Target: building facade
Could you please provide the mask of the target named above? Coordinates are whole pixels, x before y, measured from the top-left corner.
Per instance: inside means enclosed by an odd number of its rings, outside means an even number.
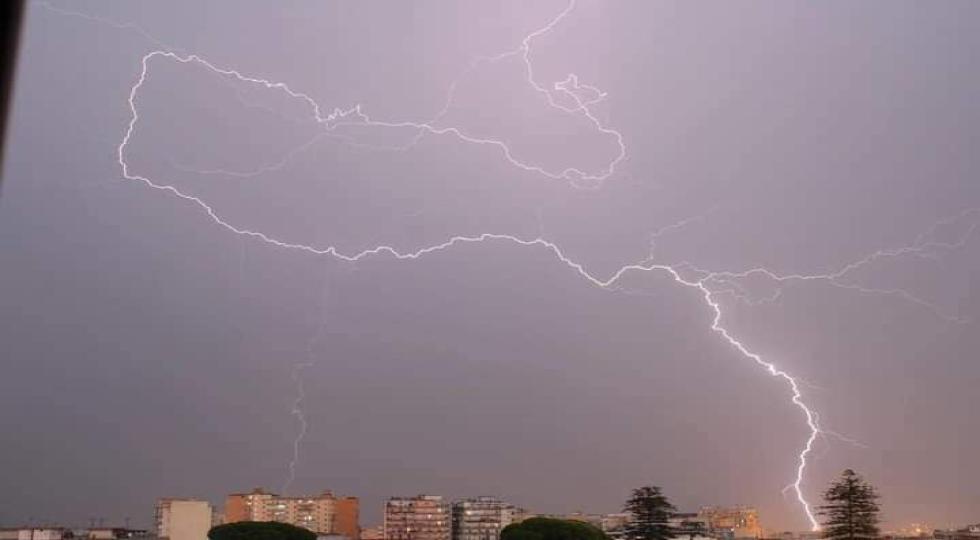
[[[499,540],[502,529],[513,522],[520,512],[512,505],[493,497],[480,497],[465,499],[454,502],[452,508],[452,540]]]
[[[384,525],[377,525],[379,526],[366,527],[361,530],[361,540],[384,540]]]
[[[708,529],[712,531],[730,533],[732,538],[761,538],[763,534],[757,510],[751,507],[743,506],[722,507],[714,506],[702,507],[698,513],[698,518],[706,523]]]
[[[338,497],[334,499],[334,508],[333,533],[342,535],[352,540],[360,540],[360,529],[359,498],[348,496],[346,497]]]
[[[63,527],[16,527],[12,528],[0,528],[0,540],[60,540],[69,539],[73,536],[71,530]]]
[[[599,528],[609,537],[615,540],[622,540],[625,536],[625,528],[632,518],[631,514],[623,512],[617,513],[604,514],[600,516]]]
[[[359,517],[359,500],[355,497],[338,497],[328,490],[319,495],[302,497],[284,497],[258,488],[249,493],[230,494],[226,499],[224,522],[231,523],[246,521],[273,521],[287,523],[304,528],[322,535],[338,535],[353,540],[360,540]]]
[[[134,529],[123,527],[100,527],[77,530],[73,531],[75,540],[119,540],[144,538],[149,536],[149,531],[142,529]],[[212,526],[216,524],[213,521]]]
[[[209,502],[201,500],[187,499],[164,498],[157,502],[155,515],[157,535],[161,540],[207,540],[207,534],[212,525],[213,509]]]
[[[451,540],[452,525],[450,507],[441,496],[429,495],[420,495],[412,498],[398,497],[393,497],[386,502],[384,514],[384,540]]]
[[[152,538],[147,529],[133,529],[122,527],[73,528],[61,527],[17,527],[13,528],[0,528],[0,540],[114,540],[145,539]]]
[[[980,540],[980,524],[976,524],[959,529],[947,530],[934,530],[933,537],[937,540]]]

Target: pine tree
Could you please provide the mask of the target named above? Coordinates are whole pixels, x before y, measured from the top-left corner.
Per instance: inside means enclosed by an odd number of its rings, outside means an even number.
[[[659,487],[653,486],[645,486],[633,490],[630,498],[623,509],[633,516],[625,527],[625,540],[668,540],[674,537],[676,532],[669,522],[676,509],[662,493]]]
[[[877,502],[879,496],[875,488],[852,470],[847,468],[823,495],[825,504],[819,507],[819,513],[827,518],[822,529],[822,538],[837,540],[866,540],[879,538],[879,506]]]

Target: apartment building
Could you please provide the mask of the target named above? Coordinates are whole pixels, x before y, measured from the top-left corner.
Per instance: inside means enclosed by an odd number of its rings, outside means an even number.
[[[193,499],[164,498],[157,501],[155,513],[157,537],[161,540],[207,540],[207,534],[212,526],[213,509],[210,503],[206,501]]]
[[[450,507],[441,496],[431,495],[421,495],[414,497],[393,497],[386,502],[384,514],[384,540],[451,540],[452,525]]]
[[[514,521],[520,511],[510,504],[493,497],[482,496],[455,501],[452,506],[452,540],[499,540],[502,529]]]
[[[282,496],[257,488],[251,492],[231,494],[226,498],[224,522],[229,523],[245,521],[273,521],[292,524],[312,531],[322,535],[339,535],[352,540],[360,540],[359,517],[359,500],[355,497],[337,497],[330,490],[314,496]]]

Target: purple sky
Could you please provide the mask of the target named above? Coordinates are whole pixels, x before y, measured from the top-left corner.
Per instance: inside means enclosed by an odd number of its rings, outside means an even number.
[[[617,511],[633,486],[658,483],[683,510],[706,504],[755,504],[769,529],[804,529],[808,519],[789,489],[809,427],[788,386],[711,329],[716,302],[730,337],[793,376],[824,432],[814,442],[800,489],[811,502],[843,467],[855,468],[879,487],[888,527],[923,521],[936,527],[980,521],[977,408],[980,241],[980,109],[980,5],[972,1],[581,2],[550,27],[566,2],[504,3],[184,2],[151,3],[114,1],[33,3],[28,13],[0,210],[0,433],[0,525],[39,521],[86,524],[91,516],[149,525],[157,496],[197,496],[220,502],[227,492],[286,484],[299,422],[291,412],[301,376],[307,425],[289,494],[328,489],[361,497],[365,526],[378,521],[382,499],[392,494],[498,495],[538,512]],[[358,106],[373,124],[317,124],[308,100],[164,55],[152,56],[134,101],[139,115],[123,152],[130,173],[202,201],[226,224],[284,242],[351,255],[383,245],[408,254],[462,236],[503,235],[500,239],[456,244],[407,261],[383,253],[353,262],[276,245],[223,227],[194,202],[124,177],[116,156],[133,114],[127,101],[147,53],[165,48],[303,92],[325,114]],[[601,289],[581,274],[605,281],[626,265],[663,264],[662,270],[628,272]],[[580,85],[574,92],[539,92],[574,73]],[[528,35],[530,76],[519,47]],[[428,132],[376,123],[429,125]]]

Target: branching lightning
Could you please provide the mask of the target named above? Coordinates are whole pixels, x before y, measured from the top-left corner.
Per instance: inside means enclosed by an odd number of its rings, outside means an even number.
[[[513,235],[486,233],[474,236],[454,236],[444,242],[409,252],[400,252],[391,246],[381,245],[355,253],[342,253],[333,246],[323,248],[276,239],[262,232],[236,226],[222,219],[214,209],[200,198],[182,192],[172,185],[157,183],[145,176],[132,173],[125,158],[125,151],[139,119],[136,98],[146,79],[150,60],[158,56],[184,63],[195,62],[205,66],[219,74],[281,90],[294,97],[308,101],[311,105],[318,122],[327,124],[341,118],[352,115],[363,116],[358,108],[342,111],[338,109],[328,116],[322,116],[319,107],[309,96],[292,90],[285,84],[246,76],[234,70],[218,68],[196,55],[183,57],[171,52],[155,51],[143,56],[141,74],[128,95],[132,116],[124,136],[117,149],[118,162],[124,179],[141,182],[154,189],[167,192],[199,207],[217,224],[235,234],[252,237],[275,246],[317,255],[327,255],[345,261],[352,262],[378,255],[387,255],[397,260],[412,260],[459,245],[492,241],[503,241],[526,247],[540,247],[549,250],[563,263],[594,285],[605,288],[613,284],[623,275],[631,271],[666,271],[678,284],[698,290],[713,313],[711,329],[720,335],[742,354],[766,369],[771,375],[785,380],[791,389],[791,402],[802,411],[809,429],[809,435],[800,454],[794,485],[796,496],[813,528],[819,525],[802,491],[802,485],[808,457],[815,441],[821,431],[812,410],[804,403],[802,394],[795,379],[750,350],[721,326],[722,312],[720,305],[704,280],[687,280],[672,266],[652,264],[636,264],[624,266],[605,280],[592,275],[580,264],[565,256],[558,245],[542,238],[522,239]],[[457,128],[448,128],[457,134],[462,134]],[[510,152],[505,149],[504,153],[510,161]],[[513,162],[519,169],[527,166]]]
[[[808,274],[780,274],[761,266],[738,272],[709,272],[700,270],[708,275],[707,280],[720,284],[727,284],[733,288],[728,291],[750,304],[775,301],[781,293],[783,284],[791,282],[824,282],[836,287],[861,293],[894,296],[923,307],[931,311],[937,316],[949,322],[960,324],[967,324],[973,321],[946,312],[938,306],[903,289],[867,287],[847,280],[848,276],[860,269],[879,261],[911,257],[928,260],[935,260],[944,254],[963,248],[980,226],[980,208],[971,208],[938,222],[916,238],[911,244],[897,248],[877,250],[832,272]],[[755,301],[738,282],[752,276],[762,276],[780,285],[772,295]],[[935,238],[938,227],[965,224],[964,229],[954,241],[942,241]]]
[[[83,19],[105,25],[120,30],[129,30],[138,34],[143,38],[156,46],[166,50],[182,52],[182,49],[171,46],[161,41],[139,26],[133,23],[120,23],[106,18],[71,10],[66,9],[53,5],[49,2],[44,0],[36,0],[32,3],[50,11],[61,15]]]
[[[761,266],[738,272],[702,270],[686,263],[664,264],[653,262],[653,243],[663,234],[705,217],[700,215],[660,229],[651,236],[651,254],[640,262],[626,265],[604,278],[590,273],[582,264],[566,256],[559,245],[540,236],[532,238],[493,233],[451,237],[439,243],[404,252],[385,244],[346,254],[333,246],[321,247],[275,238],[261,231],[228,222],[205,200],[131,170],[125,153],[140,119],[137,102],[152,62],[162,60],[199,65],[220,76],[282,92],[309,105],[312,120],[324,127],[322,133],[288,153],[283,159],[254,171],[196,171],[241,176],[253,176],[280,168],[295,155],[310,148],[321,135],[344,137],[333,132],[339,127],[352,125],[417,130],[410,147],[424,136],[451,136],[465,143],[495,148],[514,169],[535,173],[549,179],[565,181],[573,187],[596,187],[615,173],[617,167],[628,155],[622,134],[601,122],[592,108],[608,97],[601,89],[581,83],[574,73],[548,86],[536,80],[531,56],[533,42],[549,33],[573,12],[576,0],[571,0],[567,7],[545,25],[527,35],[515,49],[496,56],[479,58],[468,69],[476,69],[483,63],[518,58],[522,63],[526,81],[551,108],[587,119],[598,133],[615,139],[620,152],[599,171],[586,171],[570,166],[557,171],[516,158],[507,143],[502,140],[472,136],[460,127],[439,125],[453,104],[457,83],[451,83],[445,105],[429,122],[373,120],[358,105],[324,114],[319,104],[306,93],[295,91],[285,83],[245,75],[236,70],[218,67],[199,55],[180,54],[168,46],[142,56],[140,74],[127,95],[131,116],[116,152],[122,178],[140,183],[154,190],[165,192],[203,211],[217,225],[234,234],[280,248],[350,262],[383,256],[396,261],[410,261],[468,244],[507,243],[524,248],[545,250],[591,285],[610,290],[628,273],[659,273],[670,277],[673,282],[697,294],[709,313],[709,328],[741,355],[787,385],[791,404],[800,411],[808,432],[799,452],[793,479],[786,489],[791,490],[814,531],[820,526],[803,491],[806,470],[816,441],[822,434],[857,443],[821,426],[818,414],[805,402],[800,380],[753,351],[725,327],[720,295],[729,294],[751,303],[776,300],[786,284],[797,282],[819,282],[863,293],[895,296],[928,308],[945,319],[964,322],[943,312],[936,306],[904,290],[864,287],[847,279],[857,270],[879,260],[903,257],[931,258],[963,246],[980,224],[980,209],[967,210],[953,220],[976,219],[955,242],[942,242],[935,237],[936,228],[953,221],[941,222],[906,247],[880,250],[831,272],[820,274],[779,274]],[[301,372],[312,365],[310,361],[295,365],[293,372],[298,391],[292,410],[300,425],[284,490],[293,482],[300,444],[308,426],[301,405],[305,396]],[[775,294],[756,301],[740,282],[752,276],[762,276],[778,284]],[[123,25],[47,6],[51,10],[109,23],[118,28],[132,28],[159,43],[135,25]],[[310,345],[311,356],[315,341],[319,339],[319,332]]]

